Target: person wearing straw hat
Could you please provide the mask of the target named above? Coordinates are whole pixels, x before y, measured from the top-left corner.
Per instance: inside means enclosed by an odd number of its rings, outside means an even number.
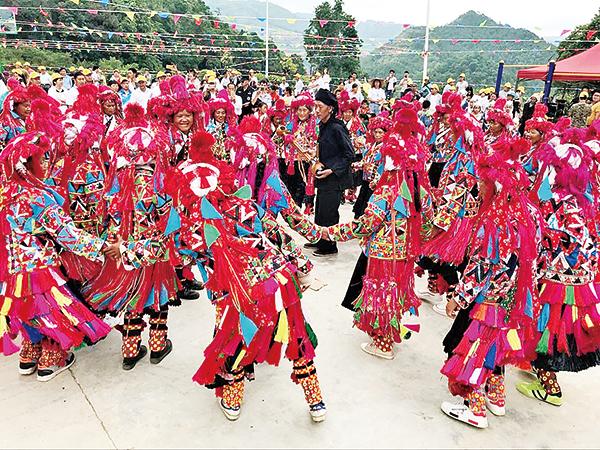
[[[506,98],[511,90],[512,89],[512,85],[510,82],[506,82],[503,86],[502,90],[499,92],[498,97],[499,98]]]
[[[469,85],[467,81],[466,82],[466,77],[464,73],[460,73],[458,81],[456,84],[457,91],[462,97],[466,96],[467,92],[467,88]]]
[[[386,96],[385,92],[382,88],[382,80],[378,78],[373,78],[371,81],[371,88],[368,93],[368,97],[369,105],[371,113],[375,114],[379,114],[382,104],[386,101]]]
[[[49,90],[49,89],[52,85],[52,78],[50,74],[47,71],[45,66],[38,66],[38,71],[40,75],[40,81],[43,88],[47,91]]]
[[[52,85],[48,90],[48,95],[60,103],[63,114],[66,109],[67,91],[64,87],[64,77],[57,73],[51,75]]]
[[[147,83],[147,79],[145,76],[141,75],[136,78],[136,82],[138,87],[132,92],[130,102],[140,104],[146,111],[148,102],[152,96],[152,91],[148,88]]]
[[[447,82],[444,88],[442,93],[445,93],[449,91],[455,90],[456,88],[454,79],[450,77],[450,78],[447,79]]]

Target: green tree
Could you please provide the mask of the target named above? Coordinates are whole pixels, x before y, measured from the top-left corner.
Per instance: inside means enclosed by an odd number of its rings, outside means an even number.
[[[558,56],[558,60],[567,58],[575,54],[590,48],[599,43],[598,38],[600,38],[600,11],[600,7],[598,12],[589,23],[577,26],[567,37],[565,40],[560,43]]]
[[[361,69],[359,59],[362,43],[354,26],[355,18],[343,10],[343,0],[336,0],[332,6],[327,0],[316,7],[314,17],[310,22],[304,33],[304,44],[307,59],[313,70],[320,68],[327,67],[332,78],[337,79],[344,78],[353,72],[357,72]]]

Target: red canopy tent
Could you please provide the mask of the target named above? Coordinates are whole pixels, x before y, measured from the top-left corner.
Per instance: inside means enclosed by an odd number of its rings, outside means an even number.
[[[600,81],[600,43],[583,52],[570,57],[563,60],[557,61],[554,73],[552,77],[554,81]],[[517,73],[517,78],[521,79],[538,80],[545,80],[548,70],[548,66],[538,66],[520,70]]]

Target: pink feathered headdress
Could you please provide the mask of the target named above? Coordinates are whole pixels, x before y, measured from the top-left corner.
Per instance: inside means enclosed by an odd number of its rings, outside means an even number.
[[[512,118],[504,109],[507,102],[506,98],[500,98],[496,100],[493,108],[489,109],[487,113],[486,118],[488,122],[492,120],[503,125],[505,127],[512,123]]]
[[[537,130],[546,137],[549,138],[550,136],[550,132],[554,129],[554,125],[546,119],[546,115],[548,111],[548,107],[543,103],[537,102],[534,108],[534,112],[532,118],[526,121],[525,128],[527,130],[533,129]]]
[[[338,101],[340,115],[345,111],[350,110],[354,113],[356,113],[360,107],[360,102],[355,98],[350,98],[348,91],[344,90],[340,93]]]

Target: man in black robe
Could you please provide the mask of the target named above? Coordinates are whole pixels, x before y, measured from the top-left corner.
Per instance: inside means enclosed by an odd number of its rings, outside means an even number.
[[[315,97],[315,104],[317,115],[320,120],[318,141],[319,160],[324,167],[315,174],[315,186],[317,190],[315,214],[315,224],[322,226],[330,226],[339,223],[339,208],[344,190],[352,186],[351,164],[354,157],[354,151],[349,134],[343,122],[336,118],[338,107],[336,96],[329,91],[320,88]],[[337,243],[321,239],[318,243],[313,245],[307,244],[308,247],[316,247],[314,256],[324,256],[338,253]]]

